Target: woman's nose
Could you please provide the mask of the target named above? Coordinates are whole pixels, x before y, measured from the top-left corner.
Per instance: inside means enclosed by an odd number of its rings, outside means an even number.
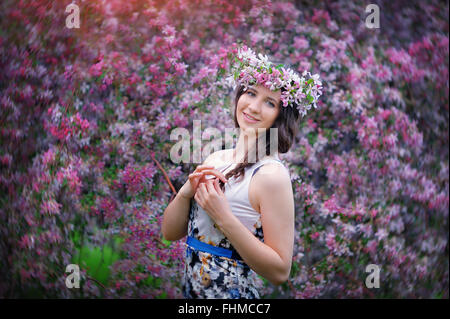
[[[249,104],[248,108],[254,113],[259,113],[260,107],[260,102],[258,101],[253,101],[253,102]]]

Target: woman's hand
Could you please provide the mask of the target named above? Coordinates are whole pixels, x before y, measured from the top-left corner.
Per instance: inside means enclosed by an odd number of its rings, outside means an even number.
[[[190,174],[188,180],[179,191],[180,195],[184,197],[189,199],[193,197],[196,192],[198,187],[201,183],[205,183],[207,181],[206,176],[208,175],[212,175],[220,179],[226,184],[227,180],[223,174],[212,166],[203,165],[199,165],[192,174]]]
[[[197,202],[208,214],[216,224],[221,224],[222,221],[232,214],[230,207],[225,195],[220,188],[218,179],[216,178],[213,180],[209,180],[199,185],[194,197]]]

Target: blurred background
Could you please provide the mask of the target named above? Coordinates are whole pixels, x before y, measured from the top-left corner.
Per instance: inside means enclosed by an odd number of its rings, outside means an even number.
[[[291,152],[280,156],[291,172],[296,208],[296,226],[293,264],[289,281],[276,288],[261,277],[259,284],[263,298],[449,298],[448,216],[449,202],[449,34],[448,1],[226,1],[220,0],[130,1],[21,1],[3,0],[0,9],[0,298],[181,298],[184,241],[170,242],[163,240],[160,229],[162,214],[173,194],[185,182],[197,163],[172,163],[168,154],[175,142],[170,140],[170,131],[178,126],[192,131],[192,120],[202,120],[202,127],[232,128],[233,94],[224,84],[233,47],[244,43],[258,53],[270,55],[300,71],[306,70],[320,75],[324,89],[318,108],[303,119]],[[66,287],[66,268],[70,263],[80,266],[80,288]],[[379,266],[379,289],[366,285],[368,264]],[[377,10],[365,10],[371,2],[379,7],[379,28],[372,28]]]

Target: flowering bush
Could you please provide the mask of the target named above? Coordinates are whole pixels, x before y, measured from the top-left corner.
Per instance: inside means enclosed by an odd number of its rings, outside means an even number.
[[[0,12],[0,265],[0,297],[94,297],[181,298],[180,282],[183,270],[183,243],[164,241],[160,229],[162,214],[173,193],[168,180],[178,189],[196,165],[174,163],[169,159],[171,129],[178,127],[190,129],[195,118],[222,131],[232,125],[232,96],[226,82],[230,51],[242,44],[292,65],[300,74],[306,70],[319,75],[324,87],[316,108],[303,118],[295,144],[282,158],[291,170],[296,206],[296,226],[293,264],[289,281],[276,288],[266,282],[262,294],[267,298],[287,297],[292,298],[448,298],[448,216],[449,202],[448,105],[448,3],[437,2],[381,1],[380,29],[365,28],[365,1],[337,1],[306,8],[302,2],[256,0],[246,1],[79,1],[81,28],[65,28],[65,8],[71,1],[5,1]],[[107,280],[101,280],[79,260],[83,250],[94,248],[114,254]],[[80,263],[81,289],[68,289],[65,284],[67,264]],[[367,264],[380,266],[380,288],[369,289],[365,284]]]

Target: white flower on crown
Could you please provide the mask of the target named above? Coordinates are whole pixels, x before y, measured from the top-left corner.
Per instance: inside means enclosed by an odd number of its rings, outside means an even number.
[[[260,63],[264,65],[264,64],[271,65],[271,62],[268,61],[268,59],[267,55],[264,55],[264,56],[260,53],[259,52],[258,56],[260,60]]]

